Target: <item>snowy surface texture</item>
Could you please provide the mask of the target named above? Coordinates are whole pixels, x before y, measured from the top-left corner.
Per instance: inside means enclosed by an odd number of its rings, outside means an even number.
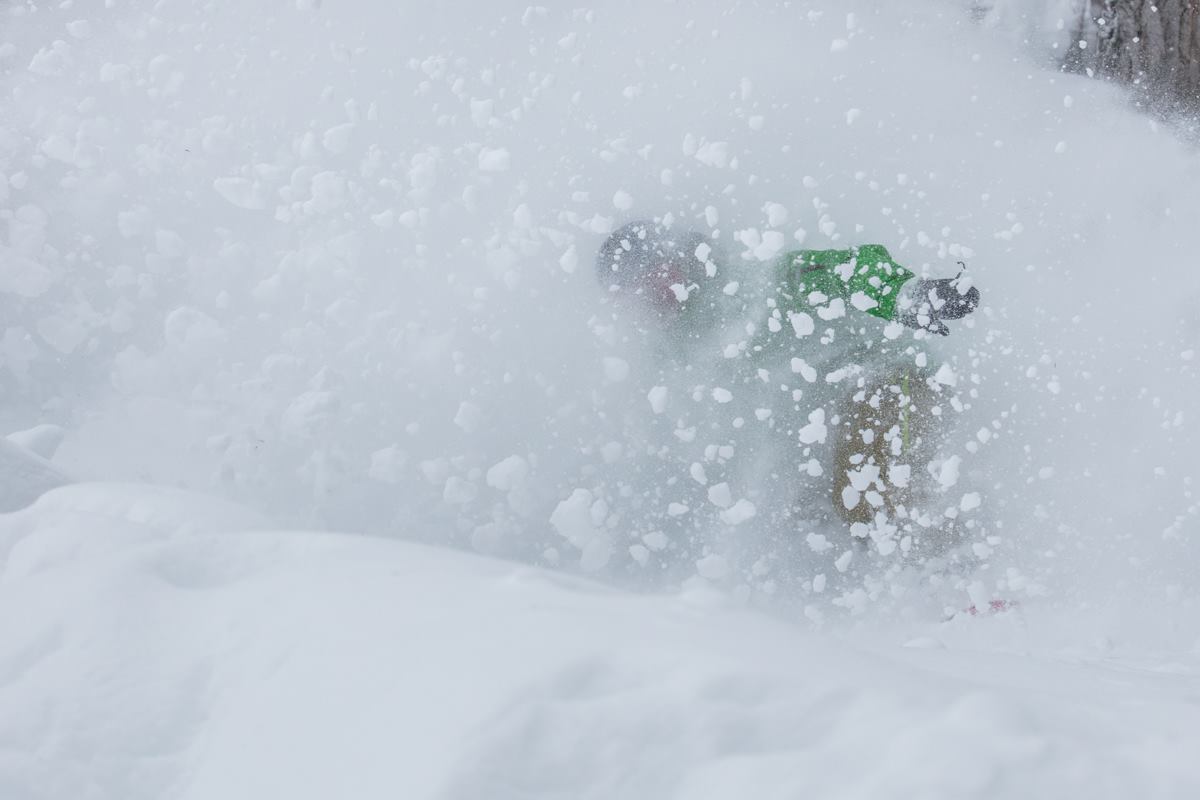
[[[835,637],[730,607],[726,595],[697,589],[670,597],[632,595],[545,570],[415,544],[335,534],[239,530],[257,524],[253,514],[180,491],[85,483],[55,490],[24,511],[0,517],[0,796],[14,800],[212,798],[438,798],[442,800],[592,798],[631,800],[769,798],[1057,798],[1066,796],[1188,798],[1200,791],[1194,756],[1200,746],[1200,654],[1176,648],[1197,643],[1196,611],[1170,620],[1116,604],[1080,615],[1048,606],[941,624],[894,620]],[[1101,618],[1112,637],[1096,638]]]
[[[40,454],[25,444],[35,444],[19,434],[13,434],[6,438],[0,438],[0,513],[18,510],[30,504],[46,491],[70,482],[70,478]]]
[[[308,797],[1197,797],[1197,625],[1200,279],[1194,258],[1200,158],[1172,124],[1136,113],[1118,88],[1054,69],[1077,5],[1069,0],[850,0],[543,4],[521,2],[0,0],[0,434],[0,524],[0,799]],[[750,298],[780,251],[882,242],[901,264],[926,277],[954,276],[963,260],[984,304],[942,340],[896,325],[867,330],[860,297],[726,327],[719,340],[683,344],[618,304],[596,277],[592,258],[610,230],[643,217],[706,233],[725,253],[711,277],[725,303]],[[938,439],[918,463],[888,465],[889,484],[932,487],[918,524],[959,538],[942,560],[911,557],[906,531],[884,513],[847,531],[833,504],[878,506],[885,476],[872,464],[838,467],[830,453],[846,427],[840,400],[866,380],[870,359],[846,355],[852,343],[890,348],[937,399]],[[762,330],[795,339],[788,357],[739,374]],[[997,600],[1016,609],[971,618]]]

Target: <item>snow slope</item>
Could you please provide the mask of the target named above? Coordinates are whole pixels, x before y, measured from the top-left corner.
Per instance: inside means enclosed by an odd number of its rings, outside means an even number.
[[[314,797],[1112,797],[1189,798],[1197,795],[1197,432],[1200,273],[1194,265],[1198,156],[1166,126],[1134,113],[1115,88],[1061,73],[1015,44],[1034,30],[1054,41],[1053,2],[997,2],[979,25],[960,0],[681,3],[614,0],[588,8],[500,0],[451,2],[0,2],[0,430],[57,422],[69,433],[53,463],[0,440],[0,477],[12,508],[72,474],[123,483],[67,485],[0,519],[0,799]],[[969,530],[967,568],[925,575],[877,552],[851,553],[842,531],[818,527],[772,543],[762,519],[723,513],[760,490],[750,480],[720,479],[733,424],[702,368],[686,391],[669,392],[638,328],[623,326],[591,274],[590,257],[609,229],[630,216],[665,215],[720,236],[748,269],[776,241],[822,247],[880,240],[915,270],[945,276],[966,260],[985,306],[937,347],[913,338],[913,359],[945,366],[949,436],[936,463],[947,509]],[[943,612],[995,597],[1021,601],[1012,614],[937,622]]]
[[[716,591],[692,591],[675,597],[631,595],[548,571],[417,545],[351,535],[243,529],[258,523],[252,513],[179,491],[86,483],[53,491],[28,510],[0,517],[0,791],[5,800],[220,798],[593,798],[632,800],[756,798],[1188,798],[1200,791],[1200,663],[1195,612],[1169,638],[1182,649],[1152,652],[1145,627],[1130,642],[1080,643],[1069,612],[1046,609],[935,625],[904,623],[832,637],[737,609]]]
[[[46,491],[69,482],[70,478],[45,458],[10,438],[0,438],[0,513],[17,510],[30,504]]]

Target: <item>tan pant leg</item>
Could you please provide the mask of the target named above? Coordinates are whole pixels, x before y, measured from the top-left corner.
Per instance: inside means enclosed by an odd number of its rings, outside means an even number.
[[[898,525],[913,537],[916,551],[927,556],[942,552],[953,543],[953,533],[944,525],[928,524],[934,516],[931,505],[935,498],[926,466],[936,451],[939,418],[930,411],[941,399],[927,384],[927,375],[918,369],[897,371],[867,381],[864,387],[854,391],[842,404],[834,457],[833,506],[847,524],[871,523],[882,510],[893,525]],[[908,466],[906,481],[897,466]],[[922,517],[925,525],[918,524],[916,517]]]

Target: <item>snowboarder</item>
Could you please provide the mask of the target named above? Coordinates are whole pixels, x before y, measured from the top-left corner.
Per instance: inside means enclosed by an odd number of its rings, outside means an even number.
[[[718,349],[740,369],[739,386],[774,383],[773,374],[801,375],[800,390],[783,385],[788,403],[781,403],[775,385],[769,407],[788,406],[772,420],[797,446],[789,456],[797,465],[830,437],[833,453],[824,452],[824,467],[808,459],[808,475],[823,475],[834,509],[861,543],[871,537],[871,526],[890,520],[907,531],[908,547],[927,555],[938,554],[954,543],[940,516],[921,508],[933,490],[923,486],[924,465],[935,455],[939,386],[900,335],[907,328],[938,336],[949,335],[948,321],[964,318],[978,307],[980,294],[961,273],[957,278],[924,279],[897,263],[882,244],[866,244],[844,249],[790,251],[768,262],[737,268],[709,236],[641,219],[624,225],[607,237],[596,258],[598,278],[616,300],[644,315],[662,334],[658,344],[679,362],[691,362]],[[763,387],[758,385],[756,401],[762,402]]]

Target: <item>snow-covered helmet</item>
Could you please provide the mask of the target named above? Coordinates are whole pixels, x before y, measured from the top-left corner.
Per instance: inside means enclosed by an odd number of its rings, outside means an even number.
[[[703,234],[685,229],[673,230],[651,220],[638,220],[623,225],[607,237],[599,251],[596,262],[598,280],[615,291],[642,296],[660,311],[677,311],[706,279],[706,263],[715,249],[711,240]]]

